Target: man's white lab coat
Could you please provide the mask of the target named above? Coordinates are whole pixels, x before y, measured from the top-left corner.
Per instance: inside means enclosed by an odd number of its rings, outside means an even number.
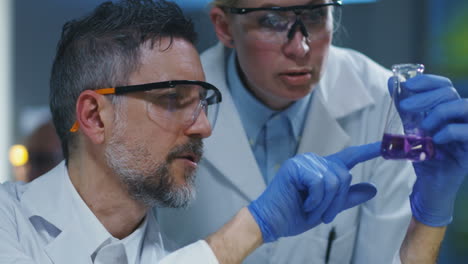
[[[29,184],[13,183],[0,184],[0,264],[45,264],[49,263],[60,264],[83,264],[92,263],[91,256],[104,241],[109,238],[109,234],[87,206],[72,185],[63,162],[50,172]],[[212,251],[205,241],[201,241],[167,255],[164,242],[153,214],[148,213],[148,224],[140,256],[140,263],[182,264],[191,263],[203,263],[214,264],[218,263]],[[112,264],[127,264],[126,260],[120,263]]]

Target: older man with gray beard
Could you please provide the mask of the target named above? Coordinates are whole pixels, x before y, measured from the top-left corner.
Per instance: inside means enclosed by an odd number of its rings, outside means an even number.
[[[209,136],[215,121],[221,95],[215,87],[205,82],[199,56],[194,45],[196,35],[191,22],[185,18],[177,5],[163,1],[141,1],[127,0],[116,3],[106,2],[97,7],[90,15],[65,23],[52,69],[50,101],[54,124],[61,140],[65,161],[48,173],[27,185],[8,183],[0,186],[0,238],[0,263],[155,263],[163,259],[168,252],[168,247],[163,239],[155,218],[148,210],[153,206],[170,207],[184,207],[194,198],[194,173],[202,154],[202,139]],[[189,254],[195,258],[199,252],[211,251],[206,242],[200,241]]]

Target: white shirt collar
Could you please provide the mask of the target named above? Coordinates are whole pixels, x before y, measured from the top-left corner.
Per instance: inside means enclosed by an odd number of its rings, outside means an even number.
[[[236,59],[236,52],[233,50],[229,56],[227,64],[226,78],[231,95],[239,113],[248,137],[256,142],[259,134],[262,128],[267,121],[275,115],[284,115],[291,126],[294,138],[296,142],[300,141],[302,130],[313,92],[295,102],[283,111],[276,111],[271,109],[258,100],[255,96],[250,93],[243,83],[240,77],[240,73],[237,66]]]

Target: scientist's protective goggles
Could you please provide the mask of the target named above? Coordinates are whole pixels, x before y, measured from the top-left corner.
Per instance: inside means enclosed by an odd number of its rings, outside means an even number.
[[[333,10],[334,6],[341,6],[343,1],[335,0],[336,1],[327,2],[320,4],[305,5],[282,7],[236,8],[238,7],[224,7],[224,10],[232,14],[239,15],[239,22],[247,36],[263,42],[279,44],[283,44],[288,42],[294,37],[295,33],[299,30],[308,42],[324,38],[333,31]]]
[[[177,131],[181,129],[185,129],[193,125],[203,111],[211,127],[213,129],[216,121],[220,102],[223,100],[220,92],[216,87],[209,83],[201,81],[179,80],[168,81],[127,86],[121,86],[113,88],[105,88],[93,90],[101,95],[120,95],[130,93],[135,93],[131,96],[145,100],[148,117],[161,127],[170,131]],[[70,131],[75,132],[79,129],[79,125],[76,121]]]

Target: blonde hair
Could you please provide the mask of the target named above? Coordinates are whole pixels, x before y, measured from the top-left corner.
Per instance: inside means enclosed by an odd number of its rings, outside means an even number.
[[[234,7],[241,1],[239,0],[215,0],[212,2],[212,6],[223,7]]]

